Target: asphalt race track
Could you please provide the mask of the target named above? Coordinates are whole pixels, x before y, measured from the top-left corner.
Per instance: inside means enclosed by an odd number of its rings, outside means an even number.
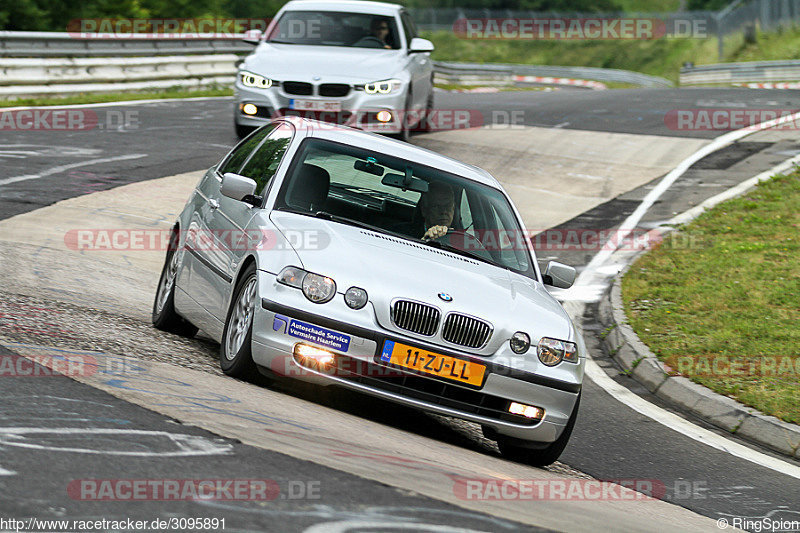
[[[512,531],[548,523],[552,529],[569,529],[570,503],[541,508],[543,513],[565,515],[559,521],[514,520],[510,514],[475,511],[440,498],[348,470],[336,457],[303,460],[294,450],[263,449],[217,430],[186,424],[65,376],[45,379],[0,379],[0,517],[142,519],[201,516],[226,518],[226,531],[310,531],[316,525],[343,531],[366,529]],[[236,141],[231,120],[232,99],[201,99],[83,108],[97,115],[98,127],[84,131],[3,131],[0,140],[0,220],[116,187],[207,168],[219,160]],[[655,480],[664,487],[663,500],[714,520],[737,517],[800,520],[800,480],[697,442],[627,407],[587,377],[577,427],[560,463],[542,473],[578,479]],[[707,108],[800,109],[800,91],[734,89],[592,90],[502,92],[489,94],[437,93],[438,110],[473,110],[487,122],[505,123],[513,115],[517,125],[556,129],[711,140],[723,131],[675,131],[663,119],[671,110]],[[146,359],[158,350],[170,354],[169,364],[184,356],[192,361],[179,367],[216,376],[216,347],[206,339],[178,340],[152,329],[139,311],[94,308],[49,294],[18,294],[2,284],[0,299],[0,355],[27,354],[33,345],[62,350],[98,350]],[[442,417],[430,416],[344,392],[329,394],[281,383],[263,383],[307,411],[310,420],[330,410],[360,418],[408,442],[444,443],[490,461],[502,461],[495,447],[473,427]],[[705,158],[683,175],[644,217],[639,227],[648,228],[800,152],[800,139],[789,134],[756,134]],[[280,486],[280,497],[268,502],[151,502],[79,501],[66,487],[76,479],[264,479]],[[615,228],[632,212],[656,180],[638,186],[560,224],[559,228]],[[623,374],[598,350],[592,303],[584,315],[587,346],[610,377],[652,403],[677,413]],[[632,529],[716,529],[712,520],[702,526],[674,523],[668,511],[627,525]],[[590,261],[593,251],[541,250],[539,260],[557,259],[580,268]],[[426,135],[416,135],[411,142],[426,146]],[[773,453],[728,436],[769,456]],[[363,436],[352,434],[350,440],[357,447]],[[684,417],[704,428],[702,421]]]

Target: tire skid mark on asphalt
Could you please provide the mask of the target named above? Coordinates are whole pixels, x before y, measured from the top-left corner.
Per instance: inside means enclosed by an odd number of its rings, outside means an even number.
[[[20,175],[7,178],[0,179],[0,186],[7,185],[23,181],[38,179],[60,173],[71,169],[98,164],[143,158],[148,156],[148,154],[128,154],[119,156],[104,158],[100,158],[77,162],[53,167],[35,174]]]

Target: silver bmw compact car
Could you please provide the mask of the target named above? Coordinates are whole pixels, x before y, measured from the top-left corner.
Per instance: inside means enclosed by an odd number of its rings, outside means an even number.
[[[246,40],[258,46],[240,65],[235,85],[234,123],[240,137],[273,118],[288,115],[299,115],[407,138],[411,129],[425,129],[426,119],[433,108],[433,68],[430,55],[434,48],[430,41],[417,37],[414,23],[402,6],[377,2],[346,0],[292,0],[278,12],[263,36],[253,29]]]
[[[552,464],[564,449],[576,420],[584,371],[585,346],[565,311],[544,286],[570,287],[576,270],[553,261],[540,270],[519,214],[499,183],[486,171],[399,141],[352,128],[288,116],[272,122],[250,134],[200,180],[174,226],[153,309],[153,324],[163,330],[192,335],[200,328],[221,344],[220,363],[225,374],[245,379],[262,374],[288,376],[323,386],[337,385],[424,410],[476,422],[507,456],[535,465]]]

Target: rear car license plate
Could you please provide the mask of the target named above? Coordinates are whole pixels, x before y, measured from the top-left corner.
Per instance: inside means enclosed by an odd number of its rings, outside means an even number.
[[[453,381],[464,383],[475,386],[482,386],[486,368],[485,365],[429,351],[397,342],[386,340],[380,358],[382,362],[413,370],[422,373]]]

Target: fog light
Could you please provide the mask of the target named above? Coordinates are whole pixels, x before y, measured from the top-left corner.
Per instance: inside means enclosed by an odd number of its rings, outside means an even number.
[[[322,367],[334,364],[335,355],[334,353],[314,346],[299,343],[294,346],[294,355],[307,367],[309,362],[315,362]]]
[[[251,115],[255,115],[258,111],[258,107],[251,103],[247,103],[242,106],[242,110],[244,114]]]
[[[508,409],[509,413],[523,416],[530,419],[541,419],[544,414],[544,410],[540,408],[515,402],[511,402],[511,403]]]
[[[378,121],[383,122],[390,122],[392,119],[392,114],[388,111],[384,110],[377,112],[376,118]]]

